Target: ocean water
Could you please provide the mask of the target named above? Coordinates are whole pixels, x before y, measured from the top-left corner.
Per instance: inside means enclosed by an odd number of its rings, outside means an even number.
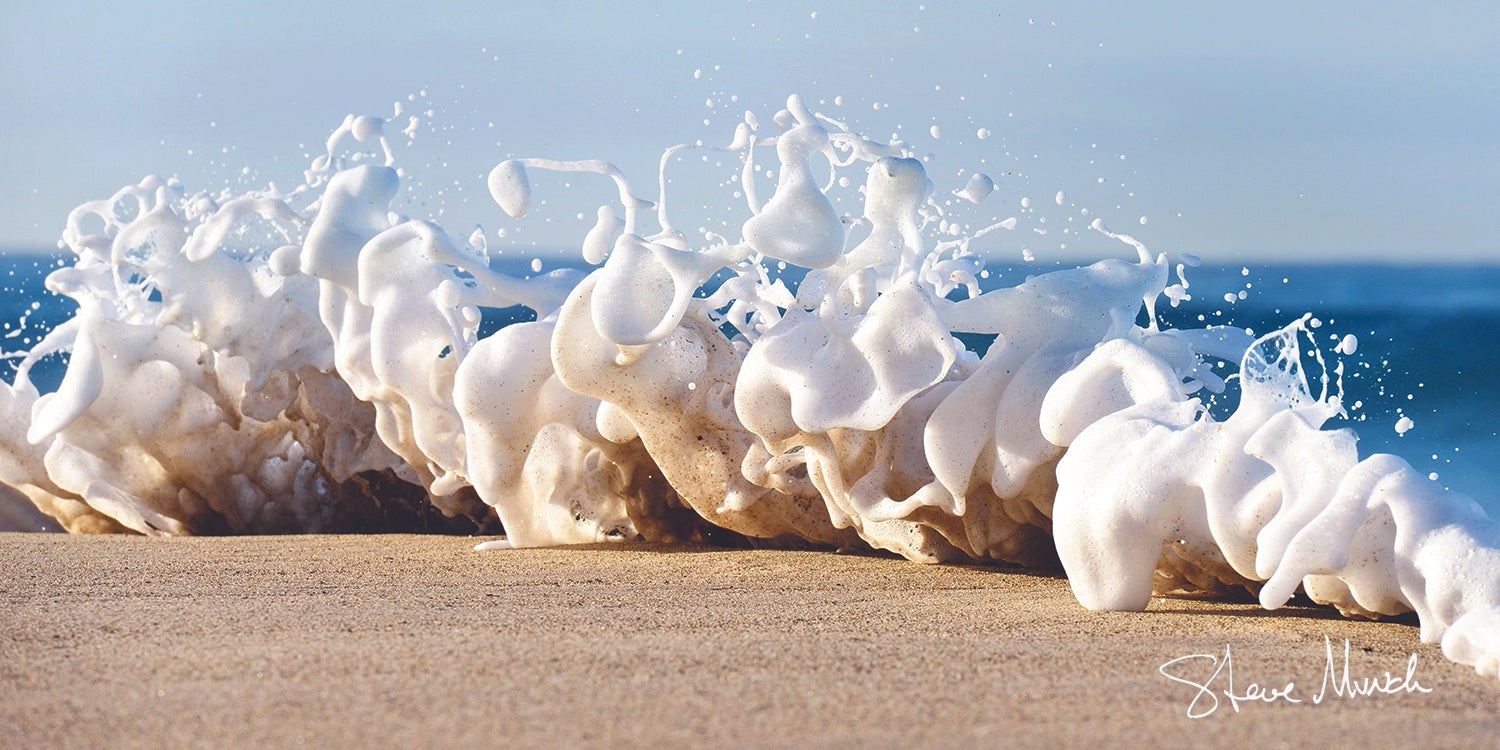
[[[1359,436],[1360,456],[1388,452],[1404,458],[1422,473],[1435,474],[1440,484],[1476,499],[1494,517],[1500,517],[1500,400],[1492,385],[1500,379],[1500,348],[1492,339],[1500,333],[1500,266],[1408,266],[1352,265],[1264,265],[1204,266],[1185,270],[1192,298],[1174,309],[1163,300],[1157,312],[1172,327],[1235,325],[1265,334],[1307,314],[1315,318],[1314,336],[1331,368],[1343,362],[1342,393],[1348,417],[1331,421],[1327,427],[1351,427]],[[45,254],[12,252],[0,255],[0,377],[10,382],[20,355],[50,330],[75,314],[76,304],[45,289],[44,278],[64,260]],[[1021,283],[1026,277],[1069,265],[1038,263],[1022,265],[989,265],[985,290]],[[55,389],[66,367],[63,357],[53,355],[33,369],[32,379],[43,392]],[[483,337],[512,322],[535,318],[529,310],[486,311]],[[530,260],[495,259],[494,270],[519,277],[531,276]],[[1359,342],[1354,354],[1336,354],[1337,343],[1351,333]],[[1399,433],[1396,426],[1403,417],[1412,421],[1411,428]],[[546,271],[562,266],[548,260]]]
[[[76,314],[77,304],[70,299],[48,291],[45,286],[46,275],[64,263],[61,257],[32,252],[0,252],[0,357],[0,377],[7,383],[14,383],[15,369],[27,352],[51,330]],[[32,370],[33,382],[44,392],[54,391],[65,369],[65,361],[60,355],[47,358]]]
[[[1199,316],[1265,332],[1307,313],[1323,324],[1314,330],[1325,356],[1334,356],[1335,345],[1346,333],[1359,340],[1354,355],[1345,355],[1344,399],[1349,419],[1332,421],[1328,427],[1347,426],[1359,433],[1360,454],[1392,453],[1408,460],[1417,470],[1436,475],[1441,484],[1475,498],[1493,517],[1500,516],[1500,399],[1491,387],[1500,377],[1500,350],[1490,339],[1500,332],[1500,267],[1348,265],[1344,266],[1254,266],[1189,270],[1189,278],[1205,292],[1178,313],[1191,319]],[[1247,298],[1226,304],[1223,295],[1244,290]],[[1396,429],[1403,416],[1414,426],[1400,434]]]

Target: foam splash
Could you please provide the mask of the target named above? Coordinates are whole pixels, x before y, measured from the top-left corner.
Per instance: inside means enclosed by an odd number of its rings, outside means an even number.
[[[639,538],[664,541],[742,539],[889,550],[918,561],[1061,562],[1081,603],[1095,609],[1142,609],[1152,595],[1246,586],[1274,609],[1298,591],[1355,616],[1418,613],[1424,638],[1491,677],[1500,665],[1500,530],[1468,498],[1446,491],[1394,456],[1358,457],[1353,432],[1322,427],[1343,410],[1325,362],[1316,397],[1304,372],[1303,320],[1257,340],[1240,328],[1162,329],[1154,306],[1188,298],[1186,280],[1169,285],[1169,260],[1095,219],[1091,228],[1122,243],[1129,257],[1040,275],[981,294],[984,260],[968,249],[976,236],[1017,226],[1014,218],[970,232],[948,220],[922,165],[903,145],[870,140],[792,98],[768,134],[749,113],[725,147],[710,147],[742,158],[743,209],[738,238],[681,232],[667,212],[665,157],[652,200],[608,162],[514,159],[495,166],[487,186],[504,213],[519,219],[532,210],[532,173],[560,170],[611,181],[618,193],[580,243],[591,273],[563,270],[521,279],[491,271],[483,238],[456,243],[441,227],[392,212],[400,181],[379,120],[347,118],[296,190],[212,197],[154,177],[72,212],[63,238],[75,261],[49,276],[48,287],[77,301],[81,310],[23,356],[14,383],[0,387],[0,416],[17,428],[0,433],[0,519],[14,529],[45,526],[37,511],[71,531],[167,534],[315,531],[449,523],[482,530],[498,521],[511,547]],[[1218,420],[1195,394],[1224,391],[1215,363],[1239,364],[1239,406]],[[41,395],[28,377],[33,364],[58,351],[72,352],[60,389]],[[479,337],[483,309],[528,306],[538,318]],[[851,180],[864,185],[861,216],[841,215],[828,191]],[[763,201],[753,178],[768,150],[775,154],[776,187]],[[977,175],[952,194],[977,203],[996,187]],[[794,290],[770,270],[786,263],[808,269]],[[372,160],[340,156],[363,141],[380,145]],[[986,351],[969,349],[960,334],[994,335]]]

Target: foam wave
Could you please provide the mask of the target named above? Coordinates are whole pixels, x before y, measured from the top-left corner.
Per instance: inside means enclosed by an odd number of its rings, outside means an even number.
[[[984,262],[967,245],[982,233],[1015,227],[1014,219],[971,231],[949,220],[923,167],[900,143],[877,143],[791,99],[768,135],[748,115],[724,150],[743,158],[744,215],[737,238],[684,234],[668,217],[664,158],[656,200],[642,199],[619,169],[600,161],[509,160],[491,170],[487,187],[503,211],[518,219],[532,210],[532,174],[560,170],[611,180],[620,193],[580,244],[592,272],[561,271],[522,279],[491,271],[484,247],[390,210],[401,183],[378,118],[348,118],[296,190],[212,197],[154,177],[73,211],[63,238],[76,260],[48,277],[48,287],[77,301],[81,311],[25,355],[13,384],[0,387],[0,444],[0,519],[14,528],[45,526],[28,504],[71,531],[169,534],[316,531],[433,523],[503,526],[508,547],[634,538],[673,540],[744,538],[834,546],[869,545],[921,561],[998,560],[1030,564],[1059,558],[1084,606],[1139,610],[1153,594],[1248,586],[1272,609],[1300,590],[1351,615],[1419,614],[1424,640],[1441,640],[1447,656],[1494,676],[1500,659],[1500,530],[1467,498],[1445,491],[1394,456],[1358,457],[1353,432],[1321,429],[1341,408],[1335,389],[1310,394],[1296,324],[1258,340],[1239,329],[1162,330],[1154,305],[1187,297],[1164,258],[1094,222],[1133,253],[980,294]],[[1240,404],[1218,421],[1194,394],[1225,388],[1212,363],[1239,364]],[[55,351],[72,352],[60,389],[40,395],[27,376],[35,362]],[[538,317],[480,339],[481,309],[528,306]],[[862,216],[841,215],[828,193],[851,174],[862,186]],[[765,149],[775,149],[776,190],[761,202],[753,178]],[[769,269],[782,263],[809,269],[794,292]],[[981,174],[961,194],[976,203],[994,188]],[[987,351],[971,351],[959,334],[995,335]],[[373,164],[343,150],[379,144]]]

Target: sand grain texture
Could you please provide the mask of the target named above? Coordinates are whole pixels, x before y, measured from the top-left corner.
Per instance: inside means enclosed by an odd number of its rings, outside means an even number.
[[[1166,746],[1490,746],[1500,732],[1500,685],[1448,662],[1408,624],[1352,622],[1310,607],[1264,613],[1253,605],[1157,599],[1146,613],[1091,613],[1077,606],[1061,576],[827,553],[670,548],[636,545],[476,553],[466,537],[334,536],[159,539],[0,533],[0,747],[126,747],[711,746],[1076,746],[1108,740]],[[1193,691],[1158,674],[1160,664],[1186,654],[1221,653],[1233,647],[1236,685],[1295,682],[1305,704],[1247,704],[1194,721],[1185,716]],[[1433,692],[1310,702],[1322,680],[1325,636],[1352,642],[1354,675],[1404,674],[1409,653],[1419,657],[1418,681]]]

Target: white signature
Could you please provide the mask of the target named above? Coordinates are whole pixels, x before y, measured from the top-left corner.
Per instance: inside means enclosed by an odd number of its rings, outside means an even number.
[[[1170,680],[1191,687],[1195,693],[1187,708],[1187,718],[1196,719],[1211,715],[1221,707],[1221,695],[1237,714],[1243,704],[1283,702],[1297,704],[1306,702],[1297,689],[1296,682],[1289,681],[1280,687],[1253,683],[1238,688],[1235,681],[1233,655],[1230,646],[1226,645],[1222,657],[1211,654],[1194,654],[1173,659],[1159,666],[1159,672]],[[1418,660],[1416,653],[1409,656],[1404,676],[1397,676],[1387,671],[1383,677],[1358,677],[1351,675],[1349,662],[1350,642],[1345,640],[1342,668],[1337,664],[1330,639],[1325,635],[1326,661],[1319,691],[1309,699],[1314,706],[1334,697],[1349,699],[1378,694],[1431,693],[1432,689],[1422,686],[1416,679]],[[1190,676],[1198,664],[1206,677]]]

